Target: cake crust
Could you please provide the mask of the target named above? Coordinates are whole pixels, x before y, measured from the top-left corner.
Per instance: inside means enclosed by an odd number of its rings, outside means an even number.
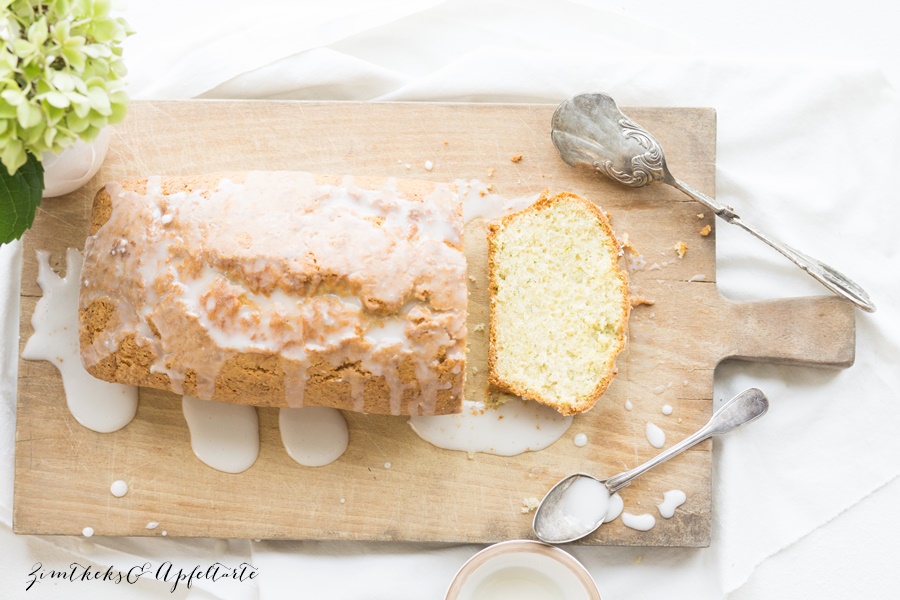
[[[591,390],[579,398],[565,402],[561,402],[528,386],[505,377],[498,372],[498,354],[503,351],[499,348],[498,337],[497,312],[503,308],[498,305],[497,292],[499,284],[498,237],[503,230],[523,215],[537,213],[552,207],[558,203],[573,202],[587,209],[614,248],[614,256],[619,257],[621,249],[607,216],[596,204],[574,193],[563,192],[550,196],[546,190],[536,202],[524,210],[506,216],[489,226],[488,243],[488,267],[490,283],[490,321],[488,362],[489,368],[489,384],[499,390],[550,406],[565,416],[584,412],[592,408],[607,389],[617,373],[616,358],[625,345],[628,319],[631,308],[627,275],[614,260],[611,266],[620,291],[620,300],[616,309],[620,317],[616,325],[615,336],[612,349],[607,359],[600,367],[602,373]]]

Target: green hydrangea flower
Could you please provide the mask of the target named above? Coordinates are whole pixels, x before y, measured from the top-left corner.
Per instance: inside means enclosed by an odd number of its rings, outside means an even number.
[[[110,0],[0,0],[0,160],[11,176],[32,156],[39,160],[43,151],[58,152],[70,146],[79,138],[89,141],[95,137],[104,126],[121,121],[125,117],[127,97],[123,89],[126,71],[122,58],[122,42],[132,33],[124,19],[110,17]]]

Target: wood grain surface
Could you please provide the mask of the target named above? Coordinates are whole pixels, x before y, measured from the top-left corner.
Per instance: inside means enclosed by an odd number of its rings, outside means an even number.
[[[589,197],[610,214],[617,233],[626,234],[650,264],[667,266],[633,273],[634,291],[656,302],[633,310],[627,347],[618,360],[619,374],[593,411],[577,416],[566,436],[544,451],[509,458],[439,450],[417,437],[404,418],[344,413],[350,430],[350,448],[337,462],[322,468],[304,468],[291,460],[281,444],[276,409],[259,409],[261,449],[255,465],[240,475],[225,474],[205,466],[193,454],[178,395],[142,388],[137,418],[118,433],[98,434],[79,425],[67,410],[61,379],[51,363],[20,360],[15,467],[14,531],[26,534],[79,534],[86,525],[102,535],[236,537],[272,539],[327,539],[486,542],[532,537],[531,515],[521,512],[524,497],[541,497],[559,478],[576,470],[609,477],[658,453],[645,439],[645,423],[654,422],[667,433],[667,447],[698,429],[711,416],[714,368],[727,358],[842,367],[854,362],[855,316],[851,305],[831,296],[739,304],[720,297],[715,284],[715,222],[706,210],[666,186],[626,189],[589,172],[568,168],[558,157],[548,135],[552,105],[507,105],[205,101],[133,102],[127,120],[116,128],[103,170],[82,191],[44,202],[25,241],[21,302],[21,345],[31,336],[31,313],[42,293],[36,283],[35,249],[50,250],[53,267],[64,271],[66,247],[84,247],[92,196],[108,179],[260,169],[407,177],[445,181],[479,179],[507,197],[566,190]],[[711,442],[707,442],[642,477],[622,492],[627,511],[654,513],[666,490],[683,489],[688,499],[671,520],[660,519],[650,532],[630,531],[617,519],[583,542],[592,545],[707,546],[711,528]],[[653,132],[666,150],[669,164],[681,178],[710,195],[715,195],[715,112],[709,109],[633,108],[624,112]],[[470,267],[470,355],[466,394],[483,397],[487,336],[472,329],[487,318],[486,262],[482,223],[467,226],[467,255]],[[128,495],[115,499],[108,489],[117,478],[129,483]],[[590,442],[581,449],[572,444],[575,434],[586,433]],[[677,258],[673,247],[681,240],[689,246],[684,258]],[[660,414],[665,403],[675,408],[671,417]],[[713,232],[705,238],[699,232],[708,223]],[[154,531],[144,528],[152,520],[161,524]]]

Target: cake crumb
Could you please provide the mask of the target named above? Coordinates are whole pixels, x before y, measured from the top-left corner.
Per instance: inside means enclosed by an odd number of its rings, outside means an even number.
[[[449,141],[445,141],[447,140],[443,141],[444,146],[445,145],[449,145]]]
[[[493,188],[493,184],[491,183],[486,186],[486,190],[488,191],[492,191]]]
[[[533,512],[538,508],[540,504],[540,500],[535,497],[525,497],[522,502],[523,506],[521,510],[522,514],[527,514]]]
[[[483,190],[479,190],[479,194],[481,197],[485,197],[487,194],[487,192],[486,191],[482,189]]]
[[[642,295],[630,295],[629,301],[632,307],[633,308],[640,305],[654,305],[656,300],[649,299]]]
[[[473,331],[477,332],[486,330],[485,329],[485,323],[478,323],[473,327]]]
[[[477,283],[477,278],[473,275],[469,275],[468,278],[472,283]]]
[[[509,159],[514,163],[518,163],[523,159],[523,155],[519,154],[515,155],[514,155]]]
[[[699,213],[696,215],[698,219],[702,219],[705,218],[705,214],[703,213]]]
[[[688,250],[688,246],[684,241],[679,241],[674,247],[677,253],[679,258],[683,258]]]
[[[493,168],[489,168],[488,171],[488,176],[491,177],[492,177],[495,171],[495,169]]]
[[[700,234],[700,235],[705,237],[709,235],[711,232],[711,225],[707,224],[701,229]]]

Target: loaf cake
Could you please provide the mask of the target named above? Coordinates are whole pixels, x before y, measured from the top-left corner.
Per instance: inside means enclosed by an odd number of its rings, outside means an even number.
[[[206,399],[262,406],[289,407],[319,405],[377,414],[447,414],[461,410],[466,342],[466,263],[463,251],[461,200],[450,187],[420,181],[330,177],[298,172],[249,172],[190,178],[157,177],[108,183],[95,197],[85,255],[79,306],[81,357],[86,370],[99,379],[161,389]]]
[[[500,220],[489,228],[490,323],[489,382],[496,388],[552,407],[567,416],[590,409],[606,389],[616,373],[615,359],[624,346],[630,307],[626,274],[618,267],[620,248],[606,217],[592,202],[571,193],[563,193],[550,197],[545,193],[534,205]]]

